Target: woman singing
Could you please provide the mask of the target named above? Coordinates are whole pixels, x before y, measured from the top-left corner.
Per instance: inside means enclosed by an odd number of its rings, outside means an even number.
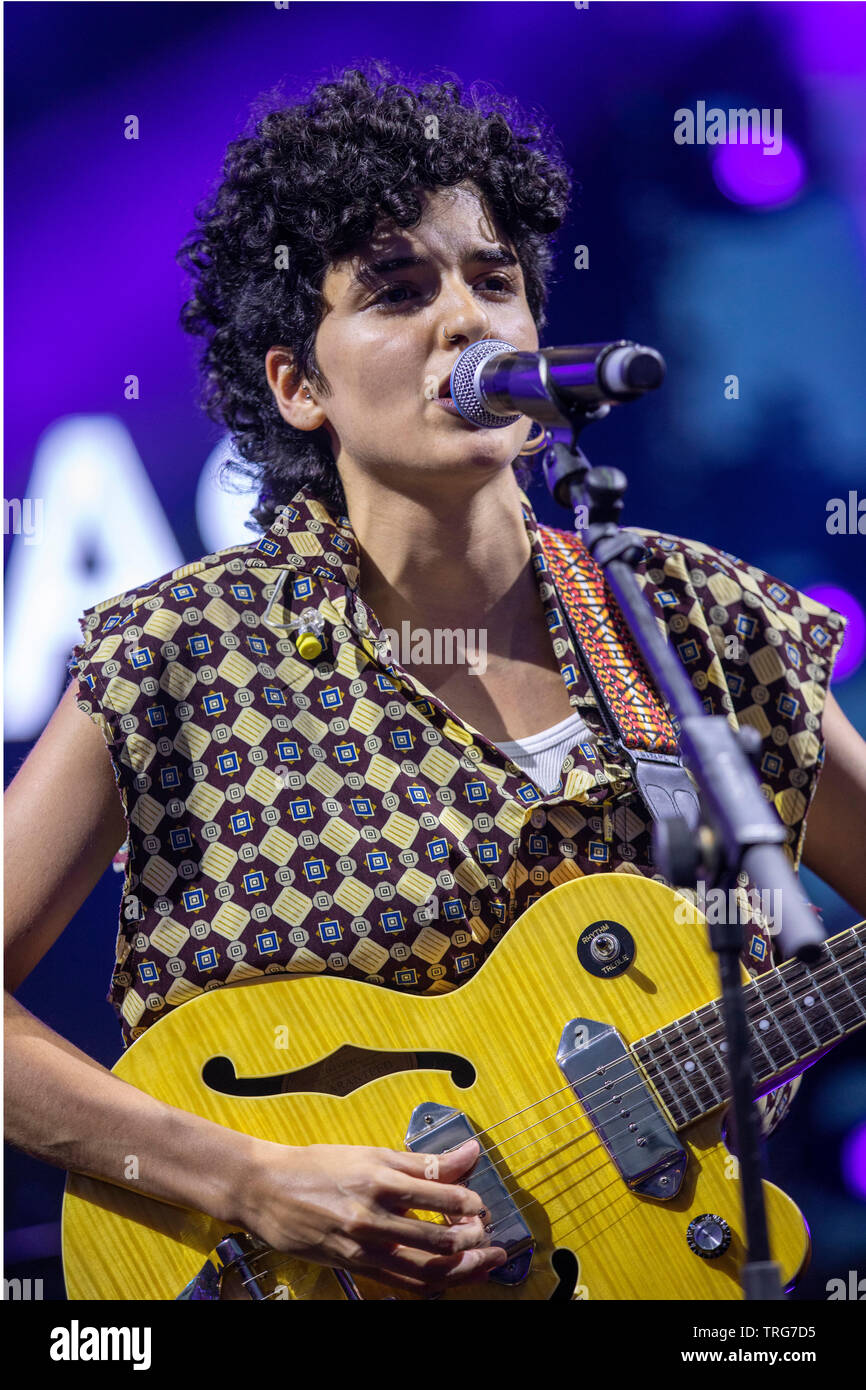
[[[384,1148],[284,1145],[249,1137],[158,1101],[114,1076],[16,1003],[13,993],[55,941],[124,843],[128,854],[111,994],[126,1045],[202,990],[277,973],[334,975],[412,994],[442,994],[472,979],[525,908],[566,879],[599,871],[660,877],[652,861],[651,818],[600,708],[599,688],[618,696],[603,654],[582,651],[581,618],[594,568],[575,534],[539,525],[526,495],[535,434],[525,416],[500,429],[472,425],[448,397],[450,370],[467,345],[493,337],[529,351],[540,346],[554,235],[566,217],[570,178],[553,136],[509,101],[473,98],[451,82],[405,85],[375,65],[318,84],[301,103],[259,111],[252,131],[230,144],[221,180],[181,251],[193,285],[181,322],[203,340],[204,399],[259,488],[254,537],[88,609],[58,709],[7,792],[7,1104],[10,1141],[48,1163],[103,1178],[249,1231],[275,1249],[420,1294],[486,1278],[507,1256],[486,1235],[480,1197],[459,1183],[480,1152],[475,1140],[442,1157],[435,1177],[423,1156]],[[759,729],[758,777],[788,830],[788,850],[866,915],[866,747],[828,691],[843,620],[783,582],[714,547],[647,530],[639,576],[708,709]],[[753,974],[773,964],[768,924],[757,916],[742,955]],[[767,1106],[766,1126],[781,1118],[791,1092],[784,1086]],[[138,1155],[139,1179],[124,1177],[126,1155]]]

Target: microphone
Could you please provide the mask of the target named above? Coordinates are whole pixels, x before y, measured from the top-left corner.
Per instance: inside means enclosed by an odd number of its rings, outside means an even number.
[[[661,353],[628,340],[523,351],[502,340],[484,339],[469,345],[459,356],[450,375],[451,396],[459,413],[471,423],[488,428],[507,427],[524,415],[546,424],[569,425],[568,410],[577,407],[589,412],[601,406],[634,400],[663,384],[666,368]]]

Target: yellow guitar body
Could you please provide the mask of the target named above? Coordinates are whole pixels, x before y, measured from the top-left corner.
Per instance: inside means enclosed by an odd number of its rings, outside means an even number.
[[[403,1147],[411,1114],[420,1105],[433,1102],[465,1113],[499,1167],[535,1239],[531,1270],[523,1283],[509,1287],[488,1283],[452,1289],[444,1298],[509,1300],[550,1298],[715,1300],[741,1298],[739,1275],[745,1256],[738,1167],[720,1139],[723,1108],[677,1134],[689,1160],[679,1193],[667,1202],[631,1192],[576,1102],[555,1059],[564,1028],[575,1017],[609,1022],[629,1045],[719,996],[718,977],[703,918],[684,924],[674,918],[682,897],[652,880],[622,873],[589,875],[549,891],[513,925],[479,973],[457,990],[437,996],[417,996],[339,978],[275,976],[239,988],[219,987],[172,1011],[131,1046],[112,1070],[123,1080],[170,1104],[238,1131],[290,1145],[322,1143]],[[70,1174],[63,1212],[63,1254],[70,1299],[174,1300],[229,1229],[206,1215],[176,1208],[111,1183]],[[230,1057],[238,1078],[271,1078],[310,1067],[348,1044],[377,1053],[445,1052],[467,1060],[476,1071],[473,1085],[460,1087],[446,1070],[405,1070],[379,1076],[345,1095],[300,1092],[252,1096],[227,1095],[204,1084],[201,1069],[214,1057]],[[774,1185],[764,1184],[772,1256],[788,1286],[809,1259],[808,1233],[797,1206]],[[625,925],[637,944],[633,962],[615,979],[591,974],[578,960],[577,939],[589,925],[606,919]],[[323,1267],[272,1254],[278,1297],[304,1300],[345,1298],[333,1272]],[[692,1253],[686,1240],[689,1223],[704,1212],[720,1215],[732,1229],[731,1244],[722,1256],[709,1260]],[[561,1248],[577,1256],[578,1272],[564,1287],[550,1257]],[[413,1297],[357,1275],[363,1298]]]

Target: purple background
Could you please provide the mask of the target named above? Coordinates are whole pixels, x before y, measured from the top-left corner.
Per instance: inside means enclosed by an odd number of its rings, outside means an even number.
[[[288,11],[257,4],[14,4],[5,6],[6,498],[25,497],[36,450],[48,427],[67,417],[112,416],[129,431],[186,561],[207,551],[196,520],[195,495],[201,467],[222,435],[196,407],[195,345],[176,323],[185,285],[174,254],[257,94],[281,81],[288,102],[305,79],[367,57],[384,57],[409,73],[487,82],[548,114],[579,182],[561,239],[544,342],[554,344],[625,336],[655,345],[668,359],[668,380],[657,397],[617,413],[583,442],[593,462],[619,464],[631,479],[624,519],[723,547],[804,590],[831,584],[862,635],[864,537],[827,534],[827,502],[855,488],[865,497],[866,163],[866,14],[861,6],[838,4],[546,4],[292,4]],[[824,1299],[826,1279],[846,1276],[866,1255],[862,1122],[866,1106],[866,1050],[862,1033],[806,1077],[791,1115],[769,1147],[770,1174],[808,1213],[816,1249],[797,1297]],[[108,1066],[118,1055],[120,1032],[105,999],[116,927],[119,880],[110,872],[18,994],[24,1004]],[[61,1295],[56,1250],[62,1174],[7,1150],[9,1274],[45,1276],[47,1296]],[[709,106],[781,108],[788,147],[778,165],[757,150],[676,145],[673,112],[701,100]],[[846,654],[834,692],[853,724],[866,728],[866,669],[861,642]],[[834,932],[852,923],[852,911],[807,871],[803,880]],[[540,487],[530,493],[541,521],[568,524]],[[7,783],[32,744],[6,744]],[[105,597],[97,555],[88,559],[93,602]],[[133,371],[143,383],[140,401],[125,401],[122,380]],[[141,119],[139,140],[123,139],[123,120],[131,112]],[[725,401],[722,382],[738,374],[741,398]],[[577,244],[589,246],[590,269],[572,266]]]

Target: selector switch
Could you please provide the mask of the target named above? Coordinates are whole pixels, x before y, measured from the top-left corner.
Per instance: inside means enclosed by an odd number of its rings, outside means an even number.
[[[718,1214],[705,1213],[692,1220],[687,1229],[687,1241],[692,1252],[704,1259],[718,1258],[726,1252],[731,1242],[732,1234],[728,1223]]]

